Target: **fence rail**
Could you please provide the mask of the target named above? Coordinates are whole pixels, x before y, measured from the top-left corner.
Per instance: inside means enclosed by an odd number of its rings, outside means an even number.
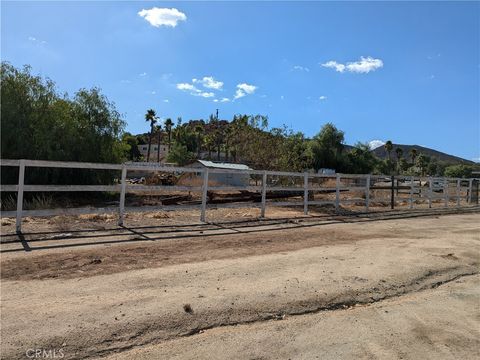
[[[336,174],[332,175],[259,170],[218,169],[164,166],[160,164],[144,163],[105,164],[97,163],[31,160],[19,160],[1,159],[0,166],[19,167],[18,183],[14,185],[0,184],[0,192],[17,192],[17,205],[15,211],[1,211],[0,217],[16,217],[16,230],[21,233],[22,217],[30,216],[70,215],[119,212],[119,225],[123,224],[125,212],[142,212],[158,210],[200,209],[200,220],[206,222],[206,210],[211,208],[260,207],[261,217],[265,217],[266,206],[301,206],[306,215],[310,205],[333,205],[338,213],[341,204],[362,204],[367,214],[372,203],[390,204],[393,209],[396,201],[407,201],[409,209],[413,209],[417,200],[426,201],[431,209],[433,201],[442,200],[447,208],[451,200],[455,200],[455,207],[461,207],[463,201],[467,205],[478,204],[478,189],[479,179],[469,179],[407,176],[392,177],[384,175],[354,174]],[[118,207],[93,208],[93,207],[33,210],[23,210],[23,192],[95,192],[116,192],[120,194]],[[91,169],[102,170],[119,170],[119,183],[114,185],[36,185],[24,184],[26,167]],[[125,194],[147,192],[156,193],[165,191],[184,191],[201,193],[201,203],[186,205],[125,207]],[[136,170],[181,173],[193,173],[201,175],[202,186],[174,185],[132,185],[127,183],[127,172]],[[238,203],[208,204],[208,191],[255,191],[261,194],[261,203]],[[254,176],[259,175],[254,185],[237,186],[223,185],[225,186],[209,185],[210,174],[236,174]],[[267,192],[298,192],[304,201],[285,201],[267,202]],[[313,193],[334,193],[335,199],[309,199]],[[298,183],[287,186],[277,181],[279,177],[297,179]],[[373,197],[372,191],[386,190],[390,192],[390,197]],[[312,184],[316,179],[323,181],[331,180],[330,185]],[[472,199],[472,190],[475,190],[476,198]],[[401,191],[409,197],[399,197]],[[352,197],[344,198],[344,193],[349,193]],[[269,176],[271,181],[270,187],[268,183]],[[256,185],[259,180],[262,185]],[[359,193],[365,196],[359,198]]]

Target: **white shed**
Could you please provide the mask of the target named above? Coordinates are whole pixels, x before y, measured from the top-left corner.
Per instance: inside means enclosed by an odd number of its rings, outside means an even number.
[[[209,173],[209,182],[211,181],[217,183],[218,185],[239,186],[248,186],[250,181],[250,174],[246,173],[236,172],[228,172],[224,173]],[[236,170],[251,170],[251,168],[246,165],[242,164],[215,162],[204,160],[198,160],[188,167],[199,168],[219,169]]]

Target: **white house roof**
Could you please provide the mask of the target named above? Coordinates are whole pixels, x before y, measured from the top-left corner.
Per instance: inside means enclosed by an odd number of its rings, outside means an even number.
[[[206,167],[213,168],[227,169],[244,170],[251,170],[251,168],[244,164],[224,163],[216,163],[211,161],[203,160],[198,160],[199,163]]]

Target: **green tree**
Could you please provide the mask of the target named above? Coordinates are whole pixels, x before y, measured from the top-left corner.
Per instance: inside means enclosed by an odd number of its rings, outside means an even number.
[[[24,159],[118,163],[125,160],[130,146],[121,140],[125,124],[115,107],[97,88],[79,90],[72,98],[57,93],[54,82],[32,74],[29,66],[18,69],[6,62],[2,62],[0,72],[2,88],[0,101],[2,105],[1,134],[1,158]],[[79,169],[41,169],[33,168],[27,171],[25,182],[35,183],[92,184],[109,182],[113,180],[113,173],[108,171],[102,172]],[[15,181],[15,169],[2,169],[2,181]]]
[[[378,160],[371,151],[368,143],[357,143],[352,150],[348,153],[347,157],[349,161],[348,164],[348,172],[353,173],[368,174],[373,172],[377,165]]]
[[[149,162],[152,142],[152,138],[154,133],[155,127],[155,123],[157,122],[157,118],[155,110],[151,109],[149,109],[145,115],[145,120],[150,123],[150,130],[148,146],[147,155],[147,162]]]
[[[415,164],[416,164],[420,171],[421,176],[425,176],[427,168],[430,162],[430,158],[427,156],[423,154],[421,154],[417,156]]]
[[[164,125],[165,127],[165,131],[167,132],[168,136],[168,145],[170,149],[172,143],[172,139],[171,137],[172,133],[173,121],[169,118],[168,117],[165,121]]]
[[[175,143],[172,147],[168,154],[167,159],[168,162],[175,163],[179,165],[179,166],[183,166],[187,164],[193,160],[194,158],[194,154],[188,151],[185,145],[180,145],[182,144]]]
[[[127,152],[127,156],[128,160],[134,161],[138,161],[141,157],[141,153],[138,149],[139,141],[138,143],[138,138],[130,133],[127,132],[123,134],[122,138],[122,142],[128,146]]]
[[[446,167],[444,171],[444,176],[449,177],[464,178],[468,178],[472,177],[472,175],[473,167],[468,165],[459,164],[457,165],[451,165]]]
[[[331,168],[339,170],[342,164],[342,156],[344,137],[344,132],[339,130],[331,123],[327,123],[322,128],[320,132],[316,135],[314,137],[310,144],[311,151],[313,156],[313,165],[316,171],[322,168]]]

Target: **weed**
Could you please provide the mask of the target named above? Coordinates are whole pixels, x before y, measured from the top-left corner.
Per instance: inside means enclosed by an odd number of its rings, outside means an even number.
[[[193,312],[193,310],[190,304],[185,304],[184,303],[183,308],[186,313],[192,314]]]

